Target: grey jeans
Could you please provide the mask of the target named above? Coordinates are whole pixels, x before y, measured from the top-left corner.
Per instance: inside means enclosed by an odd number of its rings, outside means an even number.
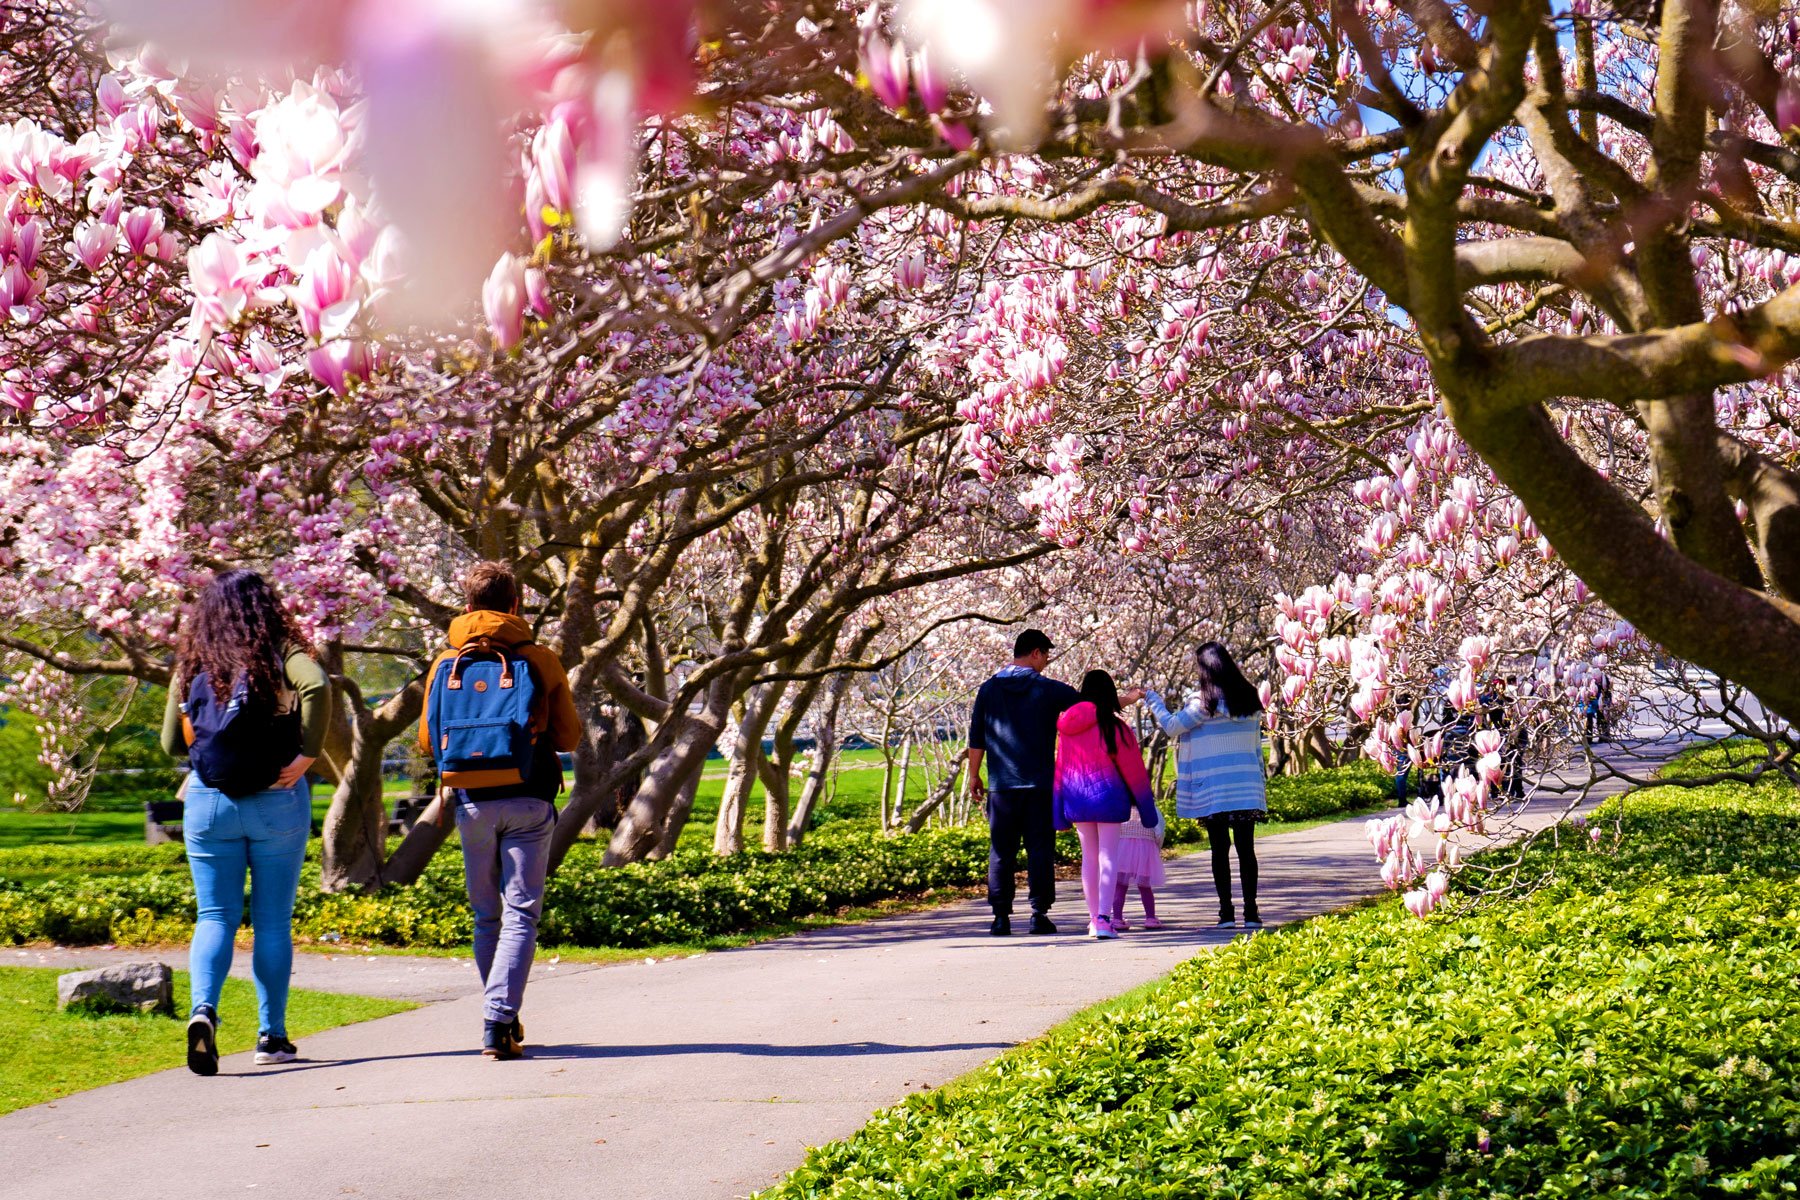
[[[461,799],[455,813],[464,858],[466,883],[475,919],[473,952],[485,989],[485,1019],[511,1022],[518,1014],[534,954],[543,902],[551,835],[557,820],[553,804],[533,796],[475,802]]]

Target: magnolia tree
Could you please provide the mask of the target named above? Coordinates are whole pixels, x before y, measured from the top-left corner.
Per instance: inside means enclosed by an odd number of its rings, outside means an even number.
[[[381,207],[405,216],[392,194],[363,187],[382,90],[325,69],[274,87],[175,70],[151,53],[104,59],[75,11],[45,5],[38,43],[18,42],[8,81],[23,99],[44,74],[94,98],[13,129],[18,169],[8,178],[15,256],[33,292],[13,308],[28,350],[13,358],[14,442],[5,499],[15,650],[66,675],[109,673],[166,681],[168,646],[182,596],[224,560],[264,562],[333,669],[341,702],[327,765],[340,783],[327,824],[327,883],[364,884],[405,877],[436,844],[427,823],[395,864],[382,862],[381,753],[419,714],[417,682],[368,703],[346,659],[377,654],[419,663],[454,610],[454,576],[472,557],[509,557],[522,568],[540,635],[569,665],[591,732],[578,759],[571,834],[612,803],[618,860],[666,848],[680,828],[672,812],[742,696],[825,679],[844,625],[870,600],[1044,553],[972,494],[944,394],[906,384],[906,328],[892,329],[894,280],[880,248],[792,272],[820,215],[786,189],[790,146],[843,137],[773,106],[744,104],[732,121],[671,123],[642,161],[640,218],[685,222],[695,235],[596,252],[596,236],[577,237],[596,95],[565,98],[590,69],[553,37],[529,42],[549,65],[534,98],[542,115],[515,142],[524,216],[481,290],[480,335],[400,325],[420,276]],[[760,171],[756,202],[662,187],[667,178],[724,168]],[[747,256],[757,274],[716,304],[720,262]],[[18,677],[17,699],[48,712],[59,699],[36,672]],[[79,386],[42,374],[53,349],[80,366]],[[622,754],[600,753],[634,717],[651,727]],[[83,336],[130,349],[110,359],[89,350]],[[774,807],[765,840],[781,845],[786,828]],[[694,587],[720,600],[695,618]],[[58,639],[66,627],[87,640],[70,653]]]
[[[1169,559],[1285,598],[1261,618],[1276,638],[1271,720],[1394,760],[1435,751],[1398,704],[1447,667],[1451,704],[1479,708],[1482,671],[1530,666],[1535,690],[1577,699],[1653,646],[1750,688],[1778,714],[1794,716],[1791,516],[1796,500],[1783,378],[1800,333],[1780,220],[1795,178],[1791,32],[1781,11],[1667,2],[1645,13],[1586,4],[964,3],[606,6],[391,4],[130,4],[110,59],[78,12],[49,1],[9,10],[6,286],[13,325],[3,377],[19,470],[1,544],[31,601],[16,641],[65,672],[106,666],[154,678],[177,594],[244,543],[267,546],[323,639],[412,653],[451,597],[441,582],[472,555],[504,554],[524,564],[538,619],[593,709],[629,710],[648,734],[591,792],[598,806],[634,771],[643,781],[619,809],[615,859],[667,843],[675,801],[727,726],[796,720],[807,686],[866,654],[861,605],[1061,546]],[[1483,822],[1480,786],[1418,824],[1420,839]],[[107,654],[71,657],[25,635],[86,623]],[[670,586],[714,578],[729,601],[699,615]],[[671,664],[663,629],[680,629],[697,657]],[[846,582],[821,572],[835,547],[855,553]],[[804,522],[815,489],[847,516]],[[480,295],[483,331],[456,326]],[[982,540],[960,526],[984,506]]]
[[[882,36],[963,62],[966,83],[990,103],[967,110],[981,147],[1030,149],[939,204],[969,226],[1000,231],[1034,275],[990,292],[997,365],[970,409],[972,452],[993,472],[1013,453],[1047,473],[1037,494],[1051,533],[1115,519],[1130,550],[1181,538],[1180,525],[1222,501],[1252,504],[1272,452],[1299,482],[1362,480],[1344,514],[1367,556],[1323,590],[1282,602],[1284,703],[1346,712],[1386,758],[1422,750],[1394,703],[1403,679],[1448,664],[1450,703],[1476,708],[1479,673],[1500,659],[1579,699],[1596,690],[1595,675],[1656,646],[1748,686],[1781,715],[1800,713],[1787,664],[1795,634],[1788,546],[1794,492],[1783,383],[1796,338],[1784,227],[1764,214],[1787,207],[1793,172],[1792,30],[1780,10],[1663,3],[1649,16],[1592,5],[1396,3],[1210,4],[1139,21],[1135,56],[1082,57],[1106,45],[1063,37],[976,46],[928,4],[883,11]],[[1491,746],[1450,807],[1411,818],[1421,848],[1382,841],[1397,879],[1449,852],[1438,834],[1479,827],[1498,757]],[[925,125],[936,98],[903,55],[869,77],[900,120]],[[1134,447],[1159,467],[1122,470],[1114,440],[1137,419],[1159,429]],[[1442,873],[1409,898],[1422,911],[1444,893]],[[1590,605],[1572,570],[1612,608]]]

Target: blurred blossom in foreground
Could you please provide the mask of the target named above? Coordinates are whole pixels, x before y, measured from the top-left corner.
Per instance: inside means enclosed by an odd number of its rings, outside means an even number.
[[[1183,4],[1169,0],[899,0],[899,29],[927,54],[918,82],[924,107],[933,112],[941,105],[941,82],[928,66],[933,60],[962,75],[972,89],[987,101],[992,111],[991,140],[1011,150],[1034,147],[1042,135],[1046,105],[1056,87],[1058,66],[1093,51],[1130,53],[1141,40],[1161,37],[1183,20]],[[905,79],[877,78],[879,63],[870,80],[879,97],[885,88],[905,88]]]
[[[593,45],[603,46],[609,62],[630,61],[630,73],[581,62],[578,44],[543,0],[95,0],[125,35],[151,44],[159,54],[218,72],[259,71],[278,83],[286,71],[304,74],[318,65],[342,65],[354,71],[364,97],[354,120],[361,147],[349,147],[343,126],[331,120],[332,151],[350,148],[371,186],[376,206],[397,233],[402,280],[383,299],[384,312],[396,320],[443,325],[466,310],[519,229],[519,201],[507,181],[518,172],[507,125],[520,112],[575,109],[583,136],[569,146],[571,157],[538,155],[534,167],[555,159],[565,172],[557,196],[528,185],[529,202],[575,211],[582,235],[601,249],[615,242],[630,214],[631,182],[635,176],[635,123],[641,94],[666,104],[675,96],[688,54],[691,10],[680,4],[652,19],[629,6],[560,6],[569,17],[595,23]],[[314,123],[300,121],[291,129],[267,123],[257,129],[265,160],[292,159],[295,177],[281,181],[292,204],[316,213],[343,200],[336,179],[339,162],[319,146]],[[619,38],[648,41],[642,53],[621,54]]]

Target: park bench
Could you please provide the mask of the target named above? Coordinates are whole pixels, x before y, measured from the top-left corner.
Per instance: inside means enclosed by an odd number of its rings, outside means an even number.
[[[408,834],[434,798],[433,793],[409,795],[395,799],[393,807],[393,813],[388,822],[388,831],[391,836],[403,836]]]
[[[152,845],[183,841],[183,828],[181,823],[184,815],[184,801],[177,799],[145,801],[146,827],[145,832],[146,844]]]
[[[146,843],[151,845],[183,841],[184,800],[179,799],[145,801],[146,827]],[[416,795],[399,797],[394,804],[393,813],[388,822],[388,833],[392,836],[403,836],[408,833],[433,799],[432,794]],[[322,822],[314,818],[311,832],[314,837],[322,833]]]

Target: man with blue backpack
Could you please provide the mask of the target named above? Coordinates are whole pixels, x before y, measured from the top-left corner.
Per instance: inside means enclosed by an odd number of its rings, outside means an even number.
[[[524,1030],[518,1014],[534,953],[562,773],[558,752],[574,750],[582,731],[564,667],[552,652],[534,643],[530,628],[521,617],[517,580],[506,563],[476,563],[465,580],[465,612],[450,623],[448,648],[437,657],[426,677],[426,705],[419,729],[420,747],[435,759],[443,786],[450,789],[464,858],[466,883],[475,917],[474,956],[485,987],[483,1055],[500,1060],[522,1055]]]

